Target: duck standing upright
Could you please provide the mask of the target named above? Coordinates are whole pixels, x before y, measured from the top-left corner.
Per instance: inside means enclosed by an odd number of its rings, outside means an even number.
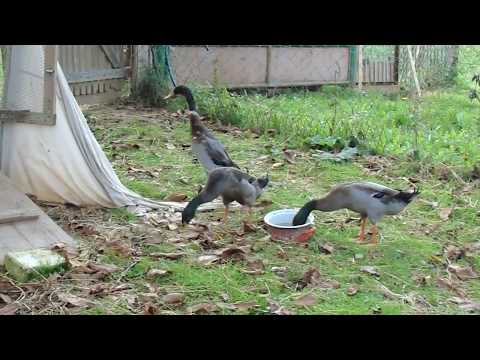
[[[339,185],[332,189],[327,195],[322,198],[307,202],[299,211],[293,219],[293,226],[301,225],[305,223],[310,213],[314,210],[318,210],[327,212],[342,209],[347,209],[359,213],[361,217],[361,227],[359,237],[359,242],[363,242],[365,237],[365,227],[367,219],[372,223],[372,243],[377,243],[377,223],[386,215],[396,215],[402,211],[419,193],[417,189],[411,192],[396,190],[371,182],[353,182]]]
[[[194,99],[193,95],[190,89],[187,87],[183,85],[179,85],[174,88],[170,94],[165,97],[164,96],[164,100],[170,99],[179,96],[184,96],[186,100],[188,105],[188,109],[191,111],[197,111],[196,103]]]
[[[207,172],[219,167],[231,167],[239,169],[239,167],[230,157],[222,143],[202,124],[201,119],[198,113],[194,111],[190,111],[189,115],[190,119],[192,139],[192,150],[201,164]]]
[[[192,150],[195,155],[204,168],[208,172],[218,167],[233,167],[239,169],[239,166],[233,162],[222,143],[202,124],[202,119],[196,110],[196,104],[191,90],[187,86],[180,85],[175,88],[165,99],[173,98],[180,95],[185,97],[188,104],[192,138]]]

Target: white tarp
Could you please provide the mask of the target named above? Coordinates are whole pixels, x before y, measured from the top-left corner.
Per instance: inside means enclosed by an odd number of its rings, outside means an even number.
[[[4,123],[1,157],[2,171],[12,180],[19,190],[34,195],[41,200],[63,203],[70,203],[80,206],[94,206],[109,207],[138,206],[156,208],[166,206],[182,209],[186,204],[167,202],[156,202],[145,199],[123,186],[114,171],[110,163],[89,128],[86,120],[70,88],[59,64],[57,64],[56,79],[56,126],[47,126],[17,123]],[[28,110],[36,112],[43,112],[43,84],[44,50],[42,45],[20,45],[10,47],[4,95],[4,107],[9,110]]]

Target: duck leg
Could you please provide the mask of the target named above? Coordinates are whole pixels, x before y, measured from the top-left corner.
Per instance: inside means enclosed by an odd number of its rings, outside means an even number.
[[[229,207],[227,206],[226,205],[224,211],[223,224],[226,224],[228,219],[229,211]]]
[[[371,243],[374,244],[378,244],[377,233],[378,233],[376,224],[373,224],[371,228],[372,234],[371,239]]]
[[[358,242],[361,243],[364,241],[365,237],[365,227],[367,219],[366,217],[362,217],[361,220],[361,224],[360,233],[358,238]]]
[[[252,208],[249,206],[244,206],[244,208],[247,214],[246,219],[247,222],[252,223],[252,219],[253,215],[252,212]]]

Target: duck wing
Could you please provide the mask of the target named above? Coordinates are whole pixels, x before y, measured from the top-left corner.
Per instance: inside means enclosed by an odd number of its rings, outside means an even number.
[[[372,196],[372,197],[380,199],[386,197],[384,196],[391,197],[396,195],[399,193],[398,191],[376,183],[370,182],[365,182],[361,183],[355,183],[351,185],[358,190],[359,190]]]
[[[218,166],[225,167],[232,167],[239,168],[232,160],[222,144],[218,140],[214,138],[209,137],[205,139],[205,148],[209,157],[211,158],[212,162]]]

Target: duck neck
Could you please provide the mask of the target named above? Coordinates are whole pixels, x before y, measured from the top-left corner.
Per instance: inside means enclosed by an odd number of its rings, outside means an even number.
[[[196,104],[193,95],[190,90],[189,90],[184,93],[184,96],[187,102],[189,110],[192,111],[197,111]]]
[[[337,206],[337,201],[329,196],[325,197],[311,201],[311,204],[312,210],[316,210],[323,211],[325,212],[338,210],[341,207]]]
[[[202,131],[204,127],[200,119],[197,117],[192,116],[190,119],[191,130],[192,136],[198,136],[198,133]]]

